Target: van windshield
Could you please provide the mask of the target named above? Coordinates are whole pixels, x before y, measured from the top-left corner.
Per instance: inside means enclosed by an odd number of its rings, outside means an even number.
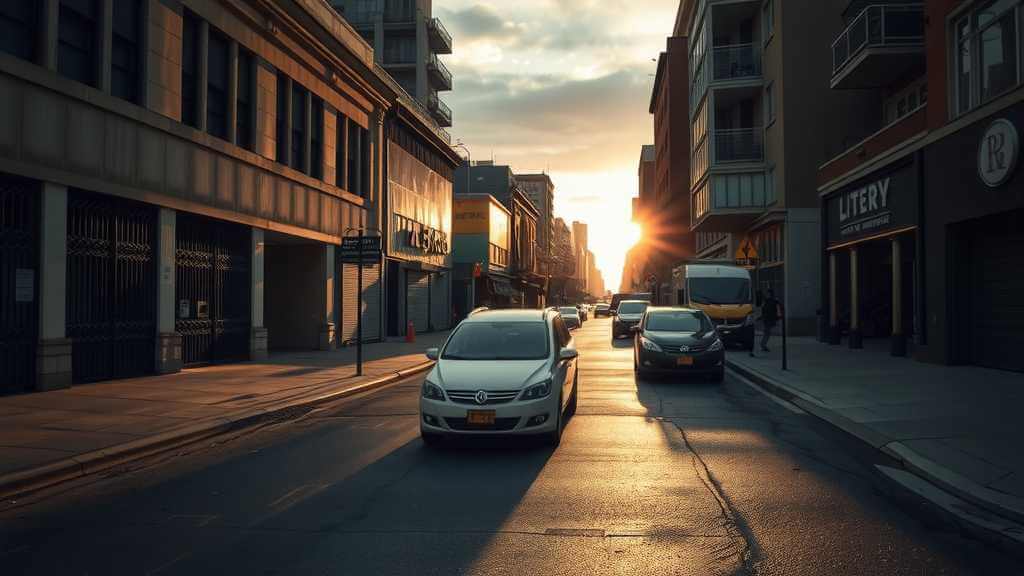
[[[726,305],[747,304],[751,303],[750,280],[746,278],[715,277],[713,278],[689,278],[690,300],[695,303],[702,304],[722,304]]]

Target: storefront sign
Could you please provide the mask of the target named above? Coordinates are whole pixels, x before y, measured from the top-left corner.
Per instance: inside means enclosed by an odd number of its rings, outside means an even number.
[[[456,199],[452,214],[454,234],[487,234],[489,229],[489,201],[474,199]]]
[[[917,221],[918,182],[915,162],[910,162],[892,171],[868,178],[831,196],[826,200],[828,216],[828,244],[833,245],[915,225]]]
[[[381,236],[347,236],[342,238],[342,242],[339,255],[343,262],[348,263],[373,262],[379,261],[381,256]]]
[[[429,254],[447,254],[449,250],[447,234],[439,230],[420,225],[415,225],[413,229],[408,231],[408,244],[412,247],[417,248]]]
[[[1017,132],[1013,124],[1008,119],[997,119],[989,125],[979,143],[977,163],[979,176],[988,187],[996,187],[1004,183],[1012,174],[1016,166],[1019,154],[1019,142]]]

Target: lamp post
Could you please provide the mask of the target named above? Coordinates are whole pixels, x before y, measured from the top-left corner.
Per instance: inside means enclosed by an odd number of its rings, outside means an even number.
[[[471,193],[471,153],[467,146],[459,138],[452,147],[459,148],[465,152],[466,156],[466,187],[465,194]],[[474,263],[474,267],[471,271],[471,290],[468,309],[471,310],[475,309],[476,301],[476,277],[477,273],[476,266]]]

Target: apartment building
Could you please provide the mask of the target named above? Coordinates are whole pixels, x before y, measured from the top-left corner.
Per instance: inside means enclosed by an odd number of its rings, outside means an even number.
[[[819,259],[816,252],[820,236],[817,203],[817,167],[826,158],[823,149],[829,113],[846,98],[830,90],[828,72],[817,68],[827,64],[828,52],[817,48],[832,41],[831,33],[822,25],[834,2],[797,2],[790,0],[684,0],[680,8],[689,44],[691,157],[690,161],[691,225],[696,235],[698,257],[740,259],[737,248],[750,242],[757,248],[755,257],[743,256],[742,261],[751,267],[760,294],[771,287],[783,302],[791,334],[814,334],[818,331],[819,295]]]
[[[516,174],[516,178],[521,188],[529,198],[538,212],[537,231],[538,257],[540,273],[546,275],[550,274],[549,265],[553,250],[554,208],[554,199],[555,187],[550,177],[544,173],[537,174]]]
[[[376,60],[406,91],[426,107],[442,127],[452,126],[452,110],[440,98],[438,93],[452,90],[452,75],[438,55],[452,54],[452,38],[438,18],[432,16],[432,0],[331,0],[331,4],[348,20],[373,48]]]
[[[852,2],[823,20],[834,32],[828,65],[832,90],[847,95],[848,105],[860,111],[858,122],[835,127],[831,158],[820,166],[818,187],[822,226],[822,301],[826,303],[825,340],[859,349],[867,339],[889,339],[892,354],[935,363],[977,365],[1024,372],[1024,309],[1020,297],[1024,290],[1024,178],[1019,173],[1020,132],[1024,127],[1024,79],[1022,75],[1024,4],[1020,0],[982,1],[937,0],[868,5]]]

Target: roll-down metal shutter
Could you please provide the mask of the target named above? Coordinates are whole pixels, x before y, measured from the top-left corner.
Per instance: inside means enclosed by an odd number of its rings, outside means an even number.
[[[417,271],[409,270],[406,277],[407,312],[409,321],[413,322],[417,333],[429,331],[429,307],[430,303],[429,274]]]
[[[362,329],[364,342],[381,340],[381,277],[379,264],[363,265],[363,324]],[[341,342],[355,342],[357,338],[357,320],[356,311],[358,303],[358,269],[356,264],[344,263],[342,270],[342,324],[340,338]]]
[[[970,243],[971,249],[970,261],[972,265],[971,282],[971,362],[978,365],[1007,370],[1024,372],[1024,332],[1024,263],[1020,256],[1024,253],[1024,210],[1009,215],[986,218],[983,225],[976,226]]]
[[[0,394],[26,391],[35,384],[38,327],[39,233],[39,196],[36,183],[4,175],[0,177]]]
[[[435,330],[444,330],[449,327],[450,319],[450,303],[449,274],[432,274],[430,281],[430,292],[431,322]]]

